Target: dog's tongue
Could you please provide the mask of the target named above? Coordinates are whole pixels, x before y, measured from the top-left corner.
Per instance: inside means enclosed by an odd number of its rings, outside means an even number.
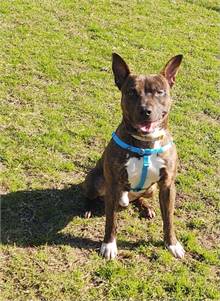
[[[142,132],[147,133],[153,132],[155,128],[156,124],[156,122],[147,122],[145,123],[139,124],[139,128]]]

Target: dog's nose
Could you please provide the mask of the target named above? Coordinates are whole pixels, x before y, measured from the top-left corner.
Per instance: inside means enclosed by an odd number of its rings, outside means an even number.
[[[149,107],[143,106],[141,108],[141,114],[146,117],[149,117],[151,115],[152,111]]]
[[[147,116],[151,116],[150,115],[152,111],[150,110],[146,110],[145,113]]]

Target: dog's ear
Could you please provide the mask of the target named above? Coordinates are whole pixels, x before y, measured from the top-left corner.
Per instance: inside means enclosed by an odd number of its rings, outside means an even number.
[[[160,73],[166,78],[171,88],[174,85],[176,76],[183,57],[183,55],[178,55],[173,57],[172,57],[165,66]]]
[[[114,53],[112,55],[112,68],[114,75],[115,83],[121,91],[121,88],[124,82],[130,73],[129,67],[128,66],[125,62],[118,54]]]

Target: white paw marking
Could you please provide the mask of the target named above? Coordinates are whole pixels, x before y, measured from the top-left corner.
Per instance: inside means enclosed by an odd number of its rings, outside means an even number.
[[[122,192],[122,195],[119,201],[120,206],[125,207],[127,207],[129,205],[129,201],[128,192]]]
[[[113,241],[109,243],[105,243],[103,242],[101,246],[100,252],[102,256],[109,260],[110,259],[114,259],[117,255],[117,249],[116,240],[114,239]]]
[[[157,215],[156,214],[154,210],[150,208],[148,208],[148,218],[152,219],[153,218]]]
[[[90,218],[92,214],[91,211],[86,211],[84,215],[84,217],[89,219]]]
[[[167,246],[168,250],[171,252],[174,257],[179,258],[183,258],[185,254],[185,251],[181,244],[177,241],[176,245],[171,245]]]

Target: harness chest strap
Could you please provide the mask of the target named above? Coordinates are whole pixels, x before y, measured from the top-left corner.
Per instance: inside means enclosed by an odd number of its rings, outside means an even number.
[[[124,142],[117,136],[115,132],[113,132],[112,135],[112,137],[115,143],[122,148],[137,154],[141,157],[143,157],[143,163],[141,177],[139,182],[135,188],[131,188],[131,190],[136,192],[139,191],[143,190],[144,184],[146,180],[148,172],[149,162],[149,157],[153,154],[159,154],[164,152],[170,148],[173,144],[173,141],[170,142],[164,146],[157,148],[147,149],[149,148],[138,148],[130,145]]]

